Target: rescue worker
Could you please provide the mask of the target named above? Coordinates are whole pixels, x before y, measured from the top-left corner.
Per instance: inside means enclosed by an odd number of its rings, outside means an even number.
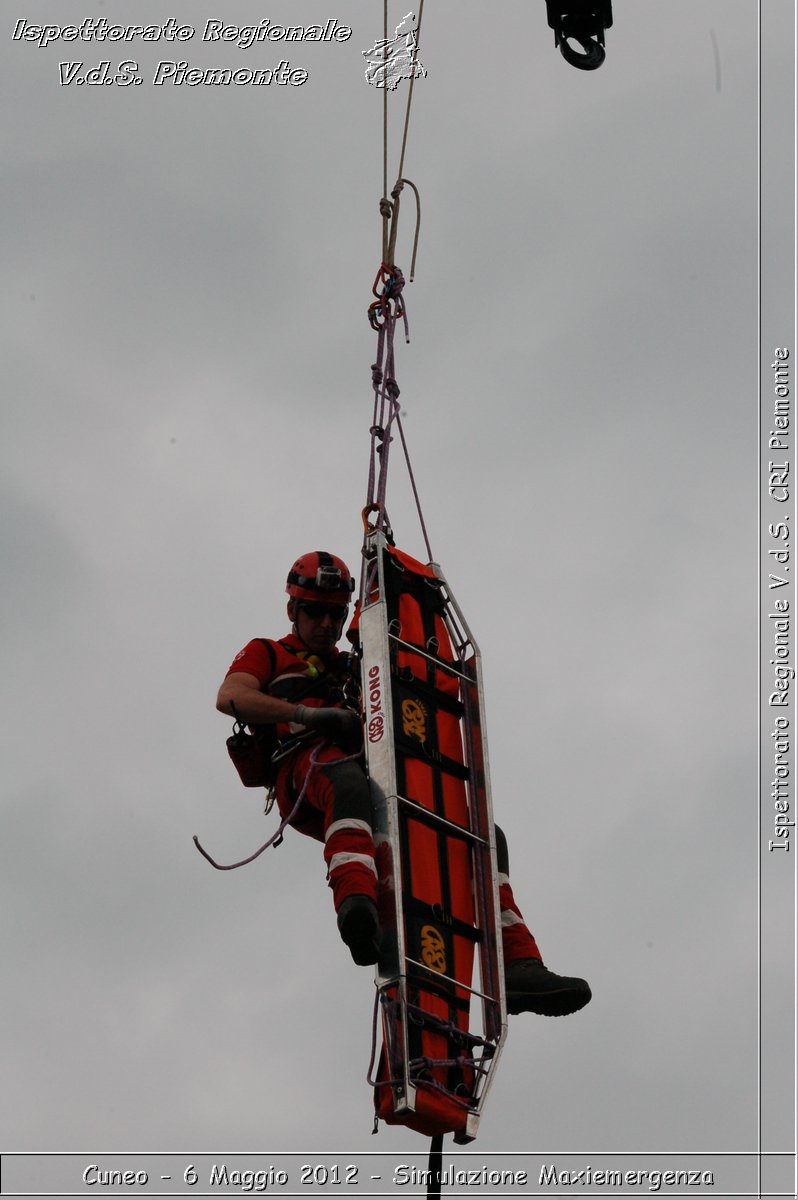
[[[369,786],[362,764],[362,726],[359,714],[347,705],[347,687],[351,687],[350,657],[337,649],[348,614],[354,581],[344,561],[321,550],[297,558],[287,577],[289,635],[277,641],[254,639],[236,656],[219,690],[216,709],[255,729],[272,728],[280,747],[275,783],[276,801],[283,818],[292,812],[304,787],[304,797],[290,824],[299,831],[324,843],[324,854],[340,934],[358,966],[377,963],[380,933],[377,909],[377,879]],[[502,933],[508,1011],[558,1016],[577,1011],[591,1000],[590,986],[582,979],[558,976],[548,970],[514,900],[510,885],[507,845],[503,832],[496,826]]]

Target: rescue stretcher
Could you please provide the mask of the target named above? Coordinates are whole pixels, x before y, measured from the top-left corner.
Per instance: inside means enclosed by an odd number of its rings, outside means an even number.
[[[438,565],[423,565],[393,546],[383,530],[369,527],[365,544],[365,582],[359,621],[367,767],[372,789],[382,944],[376,971],[375,1035],[369,1077],[374,1089],[377,1118],[435,1137],[451,1132],[458,1144],[473,1140],[507,1030],[495,842],[485,737],[480,653]],[[382,1034],[382,1050],[374,1074],[378,1025]]]

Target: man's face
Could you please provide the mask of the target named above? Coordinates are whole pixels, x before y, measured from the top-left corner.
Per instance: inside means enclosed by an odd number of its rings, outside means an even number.
[[[295,601],[289,605],[288,612],[289,617],[296,626],[297,634],[313,653],[323,656],[329,654],[335,647],[341,635],[348,608],[346,606],[319,602]]]

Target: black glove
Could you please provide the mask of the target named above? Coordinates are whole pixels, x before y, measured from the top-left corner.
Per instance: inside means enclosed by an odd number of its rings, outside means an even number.
[[[319,708],[297,705],[294,714],[294,720],[305,727],[337,741],[349,744],[357,743],[361,735],[361,722],[359,714],[348,708],[326,707]]]

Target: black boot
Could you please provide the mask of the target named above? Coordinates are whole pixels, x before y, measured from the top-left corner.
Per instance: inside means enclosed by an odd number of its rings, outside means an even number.
[[[508,1013],[515,1014],[527,1011],[547,1016],[562,1016],[578,1011],[590,1001],[592,993],[588,983],[580,978],[559,976],[548,970],[539,959],[524,959],[508,964],[505,969],[505,985]]]
[[[363,895],[351,895],[343,901],[337,915],[337,924],[343,940],[350,950],[354,962],[358,965],[373,965],[378,961],[380,936],[379,924],[376,906],[372,900]]]

